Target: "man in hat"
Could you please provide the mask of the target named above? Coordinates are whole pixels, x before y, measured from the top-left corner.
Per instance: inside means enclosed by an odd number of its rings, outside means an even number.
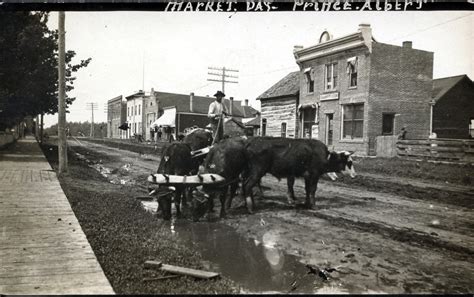
[[[214,138],[214,142],[218,142],[223,137],[223,133],[224,121],[223,116],[228,114],[227,110],[225,106],[222,102],[222,98],[226,96],[222,91],[217,91],[214,95],[216,98],[216,100],[210,104],[208,114],[208,116],[210,119],[212,129]]]

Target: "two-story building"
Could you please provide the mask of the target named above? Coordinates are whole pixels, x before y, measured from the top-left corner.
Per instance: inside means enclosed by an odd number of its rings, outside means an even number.
[[[408,138],[426,139],[430,131],[430,115],[432,87],[433,53],[413,48],[411,42],[404,42],[402,46],[391,45],[377,42],[373,37],[370,25],[361,23],[357,32],[335,39],[326,31],[321,34],[318,44],[304,48],[300,46],[295,47],[294,54],[296,61],[300,68],[299,76],[300,88],[299,97],[301,108],[299,112],[300,129],[298,137],[307,138],[317,138],[336,150],[354,150],[361,155],[375,155],[375,140],[378,135],[396,135],[402,127],[406,127]]]
[[[130,138],[136,135],[141,135],[143,138],[145,135],[145,130],[143,124],[145,119],[144,110],[144,104],[146,96],[144,91],[140,90],[133,94],[126,97],[126,117],[129,128],[126,132],[126,138]]]
[[[126,103],[123,99],[123,95],[121,95],[111,99],[107,101],[107,138],[125,138],[127,133],[123,130],[119,129],[119,126],[126,122]]]
[[[209,123],[208,112],[209,106],[216,98],[205,96],[196,96],[193,92],[188,95],[164,92],[160,92],[152,91],[154,97],[157,103],[158,109],[158,116],[156,121],[152,122],[149,127],[154,126],[159,126],[168,127],[176,140],[179,134],[184,133],[185,129],[196,126],[204,129]],[[247,105],[242,105],[240,101],[234,100],[232,96],[229,98],[224,98],[223,103],[234,120],[224,125],[224,131],[227,127],[235,134],[238,127],[242,129],[242,135],[244,134],[245,126],[240,124],[246,116],[254,118],[259,112]]]

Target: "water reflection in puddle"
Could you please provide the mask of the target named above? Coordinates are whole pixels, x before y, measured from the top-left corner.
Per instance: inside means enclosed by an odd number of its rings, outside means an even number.
[[[274,234],[268,233],[262,237],[262,241],[247,239],[239,235],[233,228],[220,223],[194,223],[183,221],[178,221],[175,228],[178,235],[187,243],[200,252],[205,260],[203,266],[207,269],[219,272],[242,286],[241,293],[285,293],[289,292],[300,293],[313,293],[322,288],[324,284],[318,276],[307,274],[308,270],[305,265],[299,262],[297,257],[285,254],[275,247],[277,238]]]
[[[181,238],[188,245],[199,252],[204,259],[202,263],[204,270],[219,272],[241,286],[240,293],[326,293],[333,294],[348,293],[346,289],[324,281],[316,275],[308,273],[308,269],[300,262],[298,257],[286,254],[277,248],[280,233],[269,230],[259,240],[242,237],[231,227],[221,223],[193,222],[185,220],[173,220],[170,224],[170,231]],[[158,203],[153,200],[144,199],[140,201],[146,210],[156,214]]]

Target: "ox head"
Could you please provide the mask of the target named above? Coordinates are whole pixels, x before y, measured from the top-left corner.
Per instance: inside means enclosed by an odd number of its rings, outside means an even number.
[[[351,156],[354,152],[343,151],[341,152],[330,152],[328,156],[328,161],[327,172],[340,172],[344,174],[350,175],[353,179],[356,175],[356,173],[353,165],[353,161]]]

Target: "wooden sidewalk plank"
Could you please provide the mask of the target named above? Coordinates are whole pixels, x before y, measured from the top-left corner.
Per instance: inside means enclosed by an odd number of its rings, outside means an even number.
[[[25,292],[30,292],[30,294],[52,295],[87,294],[115,294],[109,285],[94,285],[86,284],[76,285],[69,287],[65,287],[54,285],[49,285],[41,284],[43,285],[31,284],[15,284],[17,285],[1,286],[0,284],[0,289],[4,292],[9,292],[9,294],[25,294]]]
[[[99,271],[93,271],[89,272],[85,271],[78,273],[68,273],[45,275],[21,276],[9,278],[0,278],[0,292],[2,284],[3,285],[36,284],[55,283],[59,286],[65,287],[76,284],[85,284],[92,285],[107,284],[102,278],[104,277],[103,273],[100,269]]]
[[[104,274],[86,237],[61,187],[57,176],[47,161],[34,138],[19,139],[13,147],[0,152],[0,293],[5,294],[114,294],[113,290]]]

